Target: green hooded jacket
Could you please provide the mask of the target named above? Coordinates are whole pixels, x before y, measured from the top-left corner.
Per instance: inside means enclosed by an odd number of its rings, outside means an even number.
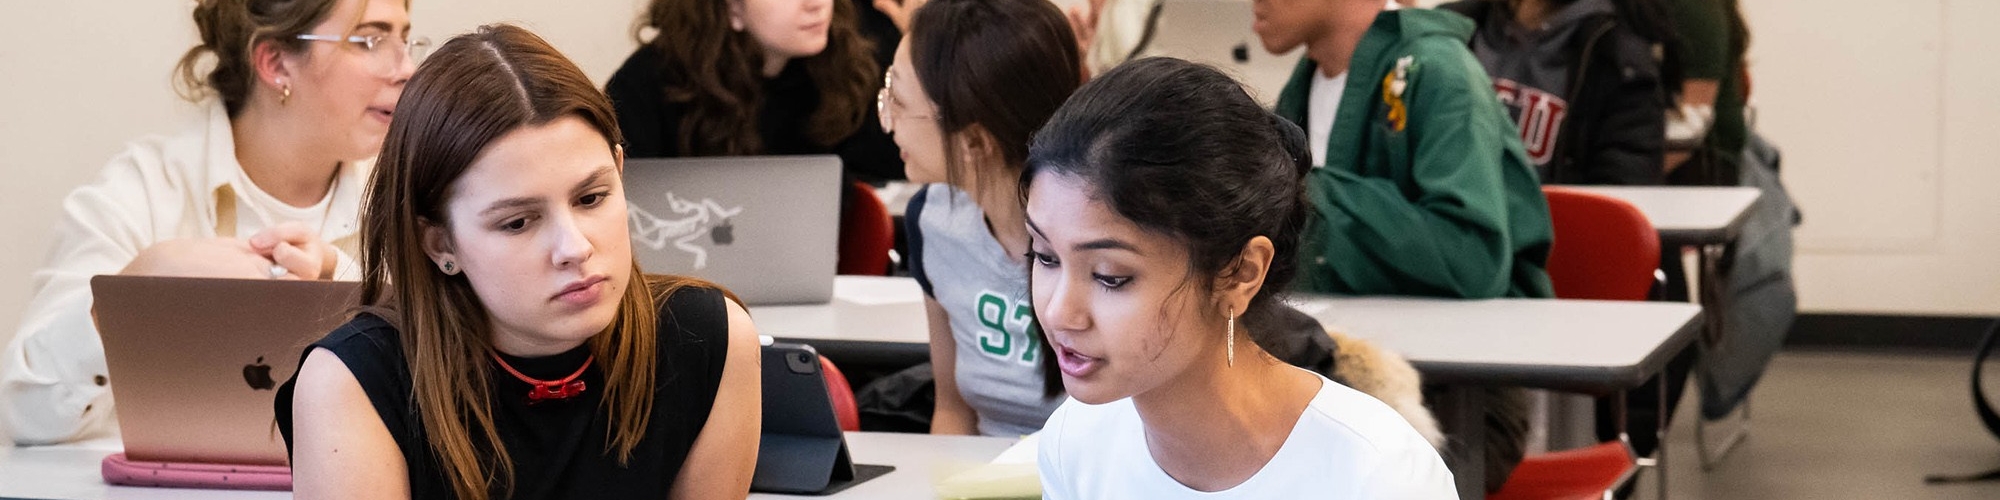
[[[1475,23],[1457,13],[1409,8],[1379,14],[1352,56],[1345,90],[1338,105],[1324,166],[1306,175],[1308,195],[1314,209],[1302,240],[1300,290],[1309,292],[1375,295],[1406,295],[1472,298],[1554,296],[1545,268],[1553,235],[1546,202],[1522,145],[1484,70],[1466,47]],[[1303,58],[1279,97],[1277,113],[1304,127],[1315,61]]]

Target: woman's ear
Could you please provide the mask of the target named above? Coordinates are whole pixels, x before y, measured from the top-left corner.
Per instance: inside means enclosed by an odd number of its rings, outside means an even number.
[[[997,140],[983,125],[974,122],[952,136],[952,140],[957,142],[961,165],[970,166],[979,165],[983,162],[1000,159],[1002,153]],[[976,172],[982,169],[976,168],[969,168],[965,170]]]
[[[278,41],[266,40],[255,45],[251,52],[251,63],[256,73],[259,86],[267,86],[282,99],[288,98],[296,81],[298,58],[286,52]]]
[[[616,171],[622,176],[624,172],[625,160],[625,150],[621,144],[614,145],[614,162]]]
[[[732,31],[739,32],[743,32],[746,28],[746,23],[744,19],[744,0],[727,0],[727,12],[729,24]]]
[[[1225,266],[1218,275],[1215,290],[1219,305],[1240,316],[1261,289],[1275,256],[1275,247],[1269,238],[1260,235],[1252,238],[1246,243],[1232,262]]]
[[[441,271],[448,275],[457,274],[461,269],[458,258],[455,253],[449,229],[443,225],[437,224],[427,219],[420,218],[419,223],[422,228],[422,242],[425,253]]]

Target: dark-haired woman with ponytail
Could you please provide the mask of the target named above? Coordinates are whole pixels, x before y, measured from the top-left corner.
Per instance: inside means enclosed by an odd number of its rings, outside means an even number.
[[[1043,368],[1047,365],[1028,299],[1026,261],[1028,235],[1023,220],[1018,181],[1027,158],[1030,138],[1080,84],[1080,57],[1064,15],[1046,0],[932,0],[919,9],[884,81],[889,83],[881,95],[882,129],[890,131],[906,156],[906,169],[911,182],[929,183],[913,197],[906,212],[910,272],[926,293],[936,403],[930,426],[933,433],[1017,436],[1035,432],[1062,400],[1060,389]]]
[[[1301,180],[1311,165],[1304,131],[1260,108],[1233,79],[1213,69],[1174,59],[1149,59],[1123,64],[1082,87],[1036,135],[1023,176],[1034,307],[1072,399],[1056,411],[1042,432],[1039,448],[1044,498],[1245,498],[1422,499],[1456,498],[1452,477],[1433,447],[1403,417],[1380,400],[1278,359],[1250,339],[1250,329],[1285,311],[1280,295],[1295,275],[1299,238],[1309,209]]]
[[[89,278],[105,274],[277,279],[355,279],[359,233],[354,217],[401,91],[427,42],[411,38],[406,0],[201,0],[192,13],[202,43],[188,51],[178,66],[183,93],[207,107],[205,123],[177,135],[150,137],[133,142],[107,165],[96,181],[72,191],[65,200],[48,261],[35,274],[33,299],[0,367],[0,416],[20,444],[41,444],[73,440],[107,430],[115,419],[105,359],[92,319]]]

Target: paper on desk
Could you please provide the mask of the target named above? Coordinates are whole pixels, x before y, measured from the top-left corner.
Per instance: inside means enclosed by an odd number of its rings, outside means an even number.
[[[924,296],[921,289],[914,280],[902,278],[865,277],[845,276],[835,282],[835,296],[840,300],[861,305],[883,305],[920,302]]]
[[[1038,435],[1029,435],[1004,451],[989,463],[969,466],[943,475],[936,482],[936,493],[939,499],[963,500],[1040,499],[1041,493],[1037,462],[1037,449]]]

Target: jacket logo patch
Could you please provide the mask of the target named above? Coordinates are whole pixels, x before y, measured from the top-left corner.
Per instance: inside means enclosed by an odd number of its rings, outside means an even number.
[[[1389,107],[1388,120],[1395,131],[1403,131],[1407,127],[1408,117],[1407,107],[1403,98],[1414,66],[1413,56],[1405,56],[1397,60],[1394,70],[1384,76],[1382,84],[1382,91],[1384,103]]]

